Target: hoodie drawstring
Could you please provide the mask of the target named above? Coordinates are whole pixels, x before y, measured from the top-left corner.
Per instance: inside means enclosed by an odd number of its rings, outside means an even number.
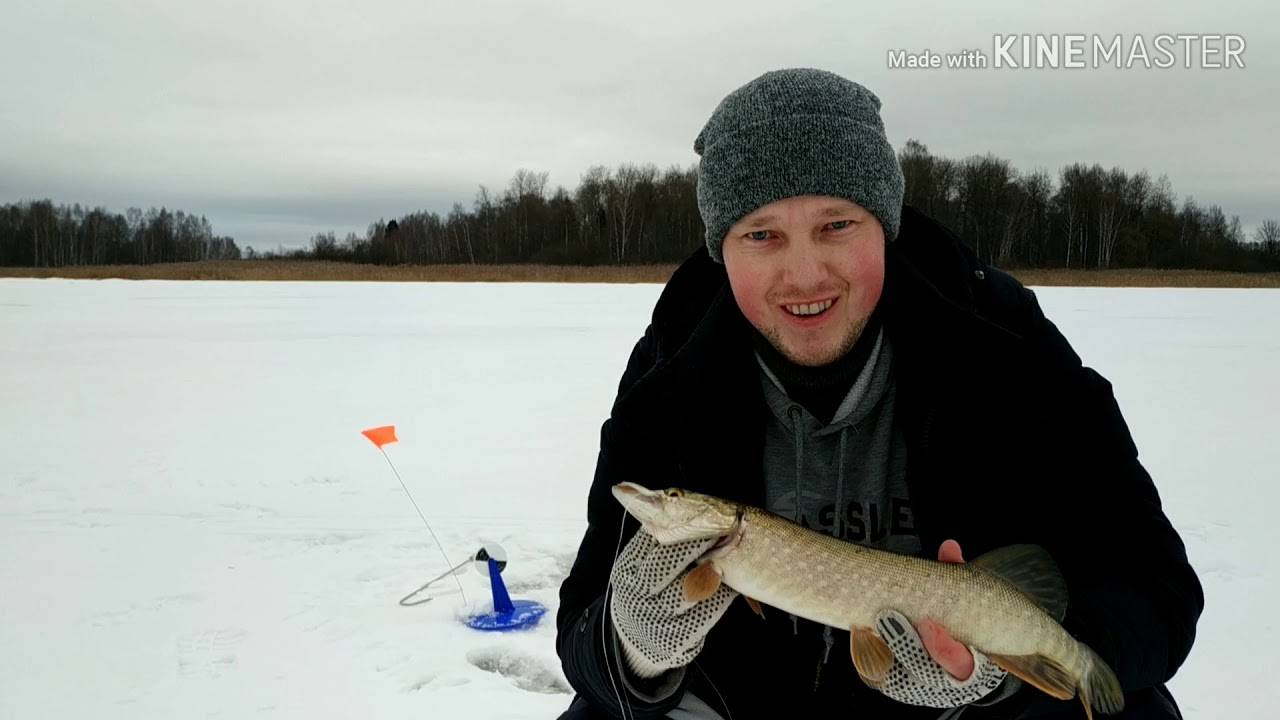
[[[793,521],[799,524],[800,520],[801,490],[800,486],[803,468],[803,434],[801,430],[801,408],[793,405],[788,412],[791,419],[795,443],[795,462],[796,466],[795,477],[795,492],[793,516]]]
[[[840,435],[838,468],[836,482],[836,520],[833,526],[837,537],[843,539],[845,527],[844,495],[847,443],[850,426],[847,425],[841,429]],[[793,405],[789,410],[788,414],[792,421],[795,446],[795,463],[796,467],[795,484],[795,507],[793,519],[799,523],[801,498],[801,480],[803,469],[803,435],[801,424],[802,411]],[[821,661],[816,666],[813,689],[816,691],[820,684],[823,666],[828,663],[831,650],[834,644],[833,627],[823,626],[824,648]],[[798,635],[798,618],[792,613],[793,635]]]
[[[792,427],[795,444],[795,492],[793,516],[793,521],[799,524],[800,520],[801,490],[800,485],[803,467],[803,434],[800,427],[801,423],[801,409],[793,404],[788,410],[788,414],[792,421]],[[798,618],[793,614],[789,614],[793,625],[793,636],[798,636]]]
[[[836,499],[836,517],[834,527],[837,537],[843,540],[845,535],[845,523],[844,488],[845,462],[847,434],[849,428],[846,424],[841,430],[840,436]]]

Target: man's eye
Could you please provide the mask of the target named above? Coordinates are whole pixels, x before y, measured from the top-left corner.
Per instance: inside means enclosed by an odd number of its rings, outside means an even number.
[[[853,221],[847,220],[842,220],[840,221],[834,221],[829,225],[835,230],[839,230],[844,229],[851,225]]]
[[[746,237],[752,240],[761,241],[767,240],[769,235],[769,231],[763,230],[758,230],[746,234]]]

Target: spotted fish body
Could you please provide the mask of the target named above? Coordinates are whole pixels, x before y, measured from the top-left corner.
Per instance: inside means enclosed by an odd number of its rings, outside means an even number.
[[[863,678],[874,686],[893,658],[874,630],[876,616],[884,609],[895,609],[917,625],[926,618],[940,623],[957,641],[977,648],[1003,668],[1053,696],[1064,700],[1078,694],[1090,719],[1094,708],[1110,714],[1123,709],[1123,693],[1112,671],[1096,653],[1070,635],[1055,618],[1065,610],[1066,592],[1056,568],[1043,550],[1035,546],[1014,546],[994,551],[965,564],[943,563],[869,548],[815,532],[765,510],[681,490],[651,491],[628,482],[614,487],[614,496],[662,543],[719,536],[720,540],[685,581],[685,592],[693,600],[714,591],[721,581],[751,600],[755,609],[762,603],[815,622],[850,631],[854,662]]]

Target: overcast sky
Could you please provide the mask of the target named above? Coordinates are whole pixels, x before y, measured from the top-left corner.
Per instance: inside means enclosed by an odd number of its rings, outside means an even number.
[[[369,222],[423,209],[446,213],[455,201],[469,208],[481,183],[499,192],[518,167],[550,172],[549,185],[573,189],[588,166],[652,161],[660,167],[697,162],[692,141],[722,96],[769,69],[800,66],[825,68],[862,83],[879,95],[889,139],[898,149],[910,137],[951,158],[993,151],[1024,171],[1081,161],[1169,175],[1176,193],[1239,216],[1247,229],[1280,214],[1277,129],[1280,125],[1280,13],[1272,2],[1073,2],[1051,9],[1023,1],[946,3],[744,2],[471,1],[439,3],[428,0],[284,0],[119,2],[114,0],[18,0],[0,10],[0,203],[42,198],[113,209],[164,205],[206,215],[217,231],[261,250],[304,245],[316,231],[363,232]],[[1243,35],[1245,69],[1184,68],[1179,44],[1176,68],[917,70],[888,68],[890,50],[952,52],[973,48],[994,56],[995,34],[1122,34],[1127,54],[1135,34],[1148,42],[1161,33]]]

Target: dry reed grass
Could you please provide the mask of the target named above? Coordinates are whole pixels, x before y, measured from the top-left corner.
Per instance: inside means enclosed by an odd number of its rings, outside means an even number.
[[[113,278],[127,279],[283,281],[512,282],[664,283],[674,269],[675,265],[615,266],[484,265],[379,266],[362,264],[316,261],[206,261],[204,262],[52,268],[0,268],[0,277],[100,279]],[[1012,270],[1011,274],[1027,285],[1052,286],[1276,288],[1280,285],[1280,273],[1248,273],[1193,270],[1135,269],[1101,270],[1055,270]]]

